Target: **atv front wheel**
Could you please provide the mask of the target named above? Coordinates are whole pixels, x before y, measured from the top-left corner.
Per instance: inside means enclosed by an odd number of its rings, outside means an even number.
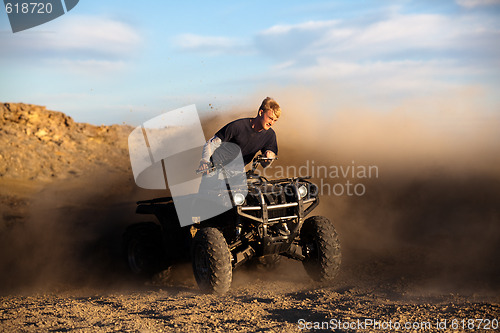
[[[306,220],[302,226],[300,236],[305,257],[303,264],[305,269],[310,277],[316,281],[332,281],[338,272],[341,262],[340,243],[336,232],[334,226],[330,220],[322,216],[314,216]]]
[[[231,255],[225,239],[222,233],[216,228],[209,227],[198,230],[193,240],[191,251],[192,265],[195,278],[201,290],[209,293],[224,294],[229,290],[232,280],[232,274]]]

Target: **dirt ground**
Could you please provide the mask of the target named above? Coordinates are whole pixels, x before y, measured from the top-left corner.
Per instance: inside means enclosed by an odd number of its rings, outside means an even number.
[[[417,291],[403,281],[384,281],[376,276],[361,276],[369,272],[358,271],[358,267],[344,267],[334,285],[326,286],[311,283],[299,263],[286,261],[278,272],[252,271],[241,270],[236,272],[232,288],[225,296],[205,295],[198,291],[188,265],[177,267],[170,274],[174,277],[160,279],[143,285],[138,284],[116,285],[108,290],[98,287],[68,288],[63,286],[50,292],[41,291],[0,297],[0,330],[7,332],[19,331],[30,332],[48,331],[53,332],[200,332],[204,331],[269,332],[321,331],[349,332],[360,331],[372,332],[381,331],[436,332],[441,331],[468,332],[481,329],[497,331],[500,311],[500,301],[498,297],[475,294],[445,294]]]

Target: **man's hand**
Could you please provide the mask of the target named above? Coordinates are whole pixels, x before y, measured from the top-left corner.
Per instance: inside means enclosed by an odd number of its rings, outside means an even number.
[[[196,173],[200,174],[207,174],[211,165],[211,163],[204,160],[201,160],[198,169],[197,168]]]
[[[268,150],[267,152],[266,150],[265,157],[274,159],[276,158],[276,154],[272,151]]]
[[[271,165],[274,159],[276,159],[276,154],[273,152],[269,150],[268,149],[265,153],[264,157],[272,159],[272,160],[264,162],[261,162],[261,166],[264,168],[265,168]]]

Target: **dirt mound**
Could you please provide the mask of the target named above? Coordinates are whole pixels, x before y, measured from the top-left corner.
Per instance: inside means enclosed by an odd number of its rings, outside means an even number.
[[[0,107],[0,162],[0,177],[12,179],[44,181],[74,177],[78,177],[95,169],[113,169],[124,172],[128,171],[127,135],[133,129],[128,126],[113,125],[109,126],[96,126],[84,123],[77,123],[70,117],[60,112],[47,110],[46,107],[28,104],[2,103]]]

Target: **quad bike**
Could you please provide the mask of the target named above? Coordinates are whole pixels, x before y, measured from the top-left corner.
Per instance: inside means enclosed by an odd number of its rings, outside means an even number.
[[[339,269],[341,258],[339,239],[334,226],[328,218],[321,216],[307,217],[319,204],[318,189],[307,177],[300,177],[269,180],[256,172],[258,165],[269,163],[270,159],[259,155],[253,159],[251,170],[246,172],[247,190],[242,191],[226,188],[221,191],[229,191],[233,207],[218,216],[181,228],[172,197],[166,197],[138,202],[136,213],[154,215],[159,221],[139,223],[129,226],[124,235],[125,256],[131,270],[136,274],[150,276],[163,270],[175,263],[191,260],[194,275],[201,290],[211,293],[224,294],[231,286],[233,270],[243,264],[258,260],[266,266],[274,266],[282,256],[302,261],[304,267],[310,277],[316,281],[332,281]]]

